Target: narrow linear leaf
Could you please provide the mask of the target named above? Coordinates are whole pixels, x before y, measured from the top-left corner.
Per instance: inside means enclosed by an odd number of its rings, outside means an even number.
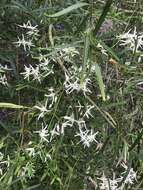
[[[28,108],[28,107],[20,105],[12,104],[13,103],[8,103],[0,102],[0,108],[5,108],[18,109]]]
[[[75,4],[64,9],[63,10],[51,15],[44,14],[47,16],[50,17],[58,17],[69,13],[74,10],[75,10],[84,6],[87,6],[89,4],[87,3],[78,3],[76,4]]]
[[[107,0],[107,1],[101,15],[95,27],[94,32],[95,36],[97,34],[99,30],[107,15],[113,2],[113,0]]]
[[[105,92],[103,80],[101,72],[101,70],[98,64],[95,64],[95,70],[98,83],[101,93],[101,95],[104,102],[106,100],[105,96]]]
[[[86,70],[86,65],[88,61],[88,58],[90,46],[89,33],[87,32],[85,36],[84,43],[84,51],[83,64],[82,68],[81,81],[82,84],[84,77]]]

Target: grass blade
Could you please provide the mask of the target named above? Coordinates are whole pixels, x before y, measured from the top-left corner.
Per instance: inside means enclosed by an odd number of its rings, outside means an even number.
[[[95,27],[94,32],[95,36],[97,34],[99,30],[107,15],[112,4],[113,0],[107,0],[107,1],[101,15]]]
[[[0,108],[6,108],[17,109],[21,109],[28,108],[28,107],[20,105],[9,103],[0,102]]]
[[[106,99],[105,94],[105,90],[102,76],[101,71],[101,70],[98,64],[95,64],[95,70],[98,83],[101,93],[101,95],[104,102]]]
[[[89,38],[90,32],[91,31],[87,30],[85,35],[84,44],[84,50],[83,63],[81,77],[81,84],[82,84],[84,80],[84,76],[86,72],[86,67],[88,60],[89,51],[90,47],[90,42]]]
[[[64,9],[63,10],[51,15],[47,15],[46,13],[46,16],[51,17],[59,17],[69,13],[73,11],[74,10],[75,10],[84,6],[87,6],[89,4],[85,3],[79,3],[72,5]]]

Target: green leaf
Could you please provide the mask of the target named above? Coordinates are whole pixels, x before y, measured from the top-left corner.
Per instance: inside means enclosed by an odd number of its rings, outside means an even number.
[[[64,9],[63,10],[51,15],[47,15],[46,13],[46,16],[51,17],[58,17],[69,13],[74,10],[75,10],[84,6],[87,6],[89,4],[85,3],[77,3],[75,4],[70,6]]]
[[[105,93],[104,85],[102,76],[101,71],[101,70],[98,64],[95,64],[95,70],[98,83],[101,93],[101,95],[104,102],[106,100]]]
[[[81,77],[81,84],[83,83],[85,72],[86,74],[86,67],[88,60],[89,53],[90,47],[90,42],[89,37],[90,31],[87,30],[86,35],[85,33],[84,46],[84,50],[83,63]]]
[[[107,0],[107,1],[101,15],[99,18],[99,20],[98,20],[94,30],[94,34],[96,35],[97,34],[99,30],[102,25],[102,24],[104,21],[108,13],[113,2],[113,0]]]
[[[10,103],[0,102],[0,108],[5,108],[18,109],[28,108],[28,107],[20,105],[18,105]]]

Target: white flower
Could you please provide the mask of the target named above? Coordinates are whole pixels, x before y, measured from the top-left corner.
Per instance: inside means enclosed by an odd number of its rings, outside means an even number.
[[[41,59],[39,66],[41,69],[41,70],[46,72],[44,77],[48,76],[49,75],[54,73],[53,68],[55,66],[51,65],[52,66],[49,65],[50,61],[48,58],[41,58],[40,56],[39,61]]]
[[[34,43],[33,45],[32,40],[28,39],[30,40],[25,40],[25,38],[23,34],[22,33],[22,38],[21,40],[18,36],[18,41],[13,43],[16,44],[17,47],[20,47],[22,45],[23,46],[25,51],[26,51],[28,47],[29,51],[31,47],[34,47]]]
[[[83,116],[83,117],[87,117],[89,119],[90,116],[93,117],[91,113],[91,110],[95,107],[91,105],[87,105],[86,107],[86,111]]]
[[[123,175],[127,176],[126,177],[124,181],[125,184],[134,184],[134,181],[137,181],[137,175],[135,171],[134,172],[133,168],[130,168],[129,170],[128,166],[125,165],[125,163],[120,164],[122,165],[122,167],[126,170],[121,174]]]
[[[39,119],[44,117],[45,115],[46,114],[52,111],[50,110],[55,102],[57,101],[57,98],[56,93],[55,93],[53,88],[51,88],[49,89],[50,93],[50,94],[47,95],[46,93],[45,97],[47,97],[47,98],[44,105],[40,104],[42,105],[40,106],[35,105],[37,106],[33,106],[38,109],[38,111],[39,109],[41,113],[39,114],[38,119],[39,121]],[[47,109],[48,106],[49,109]],[[48,104],[49,102],[49,106]]]
[[[56,124],[54,128],[50,131],[50,143],[54,137],[54,136],[58,136],[62,133],[61,132],[59,124]]]
[[[47,58],[41,56],[43,55],[40,55],[39,59],[40,63],[40,67],[42,67],[44,71],[45,69],[46,71],[46,69],[48,66],[50,62],[51,61]]]
[[[40,113],[38,117],[38,121],[41,117],[42,119],[45,115],[46,114],[50,112],[52,110],[48,110],[47,107],[47,102],[46,100],[45,105],[41,105],[41,107],[39,106],[33,106],[36,108],[40,111]]]
[[[84,95],[88,92],[91,93],[91,92],[87,86],[88,86],[89,83],[90,85],[90,80],[89,78],[83,79],[85,80],[81,83],[80,84],[80,79],[76,77],[72,76],[74,77],[69,77],[66,73],[65,75],[65,80],[64,84],[66,91],[67,94],[69,94],[73,92],[74,91],[75,91],[79,92],[80,90],[83,91]]]
[[[66,121],[68,126],[72,127],[75,121],[73,112],[70,116],[66,116],[62,117],[66,120],[68,121]]]
[[[28,67],[25,65],[24,64],[25,72],[20,73],[23,75],[24,75],[24,79],[27,79],[29,81],[31,75],[33,78],[33,80],[39,80],[37,81],[41,82],[41,76],[40,71],[38,66],[35,68],[34,69],[32,65],[28,65],[30,66]]]
[[[34,26],[33,27],[30,21],[28,21],[25,25],[25,23],[22,25],[17,25],[21,28],[22,28],[30,30],[26,33],[30,36],[35,35],[36,36],[40,36],[38,34],[39,30],[37,29],[38,25]]]
[[[20,74],[24,75],[24,79],[28,79],[28,81],[29,81],[31,73],[32,73],[32,68],[31,64],[28,68],[25,64],[24,66],[25,70],[26,71]]]
[[[36,68],[32,68],[32,72],[31,75],[33,75],[33,80],[39,80],[37,81],[41,82],[41,77],[39,67],[37,66]]]
[[[70,78],[66,73],[65,75],[65,80],[64,85],[66,89],[66,93],[69,94],[73,92],[75,90],[79,91],[80,90],[79,79],[74,80],[76,81],[72,81],[73,79],[73,77]]]
[[[44,96],[48,98],[47,102],[48,100],[52,102],[50,104],[49,107],[50,109],[52,107],[55,102],[56,104],[57,98],[56,93],[55,93],[53,88],[49,88],[49,90],[47,90],[51,93],[47,95],[47,94]]]
[[[78,99],[78,105],[74,107],[78,108],[79,113],[83,107],[84,108],[84,106],[82,106],[80,102],[79,101]]]
[[[64,60],[68,62],[72,62],[71,58],[75,57],[74,56],[79,54],[79,52],[74,48],[76,47],[67,47],[63,48],[62,49],[60,48],[55,49],[57,50],[57,56],[59,56]]]
[[[63,122],[61,125],[61,134],[64,134],[65,128],[70,127],[71,127],[71,123],[70,125],[69,121],[65,121],[67,122]]]
[[[118,183],[123,179],[119,178],[115,179],[115,177],[112,178],[114,179],[107,178],[103,172],[103,174],[101,178],[97,178],[101,181],[99,184],[99,186],[100,190],[118,190]]]
[[[35,131],[35,133],[38,133],[41,139],[41,142],[45,141],[48,142],[50,141],[46,138],[50,135],[49,134],[47,127],[48,127],[46,124],[45,128],[43,124],[42,125],[42,129],[39,131]]]
[[[1,74],[0,79],[0,84],[5,85],[3,86],[8,86],[8,84],[7,79],[5,74],[2,76]]]
[[[77,137],[78,136],[82,139],[80,140],[79,144],[80,142],[83,143],[85,149],[85,147],[90,147],[91,143],[95,142],[98,143],[98,142],[95,138],[98,133],[99,132],[94,133],[92,129],[90,130],[89,130],[85,127],[79,127],[79,134],[78,132],[75,136]]]
[[[71,116],[65,116],[63,117],[65,121],[61,124],[61,132],[60,130],[61,134],[64,134],[65,128],[70,127],[72,127],[74,123],[76,120],[74,119],[74,115],[72,112]]]
[[[76,120],[76,122],[80,128],[85,128],[86,130],[86,124],[84,120],[82,119],[78,119],[80,120]]]
[[[136,27],[135,27],[133,32],[132,34],[130,29],[128,32],[127,32],[123,34],[118,36],[119,41],[121,42],[120,45],[129,47],[129,49],[133,51],[134,53],[134,51],[138,52],[139,51],[139,47],[140,49],[143,45],[143,33],[138,33],[136,29]]]
[[[73,57],[75,55],[80,53],[74,48],[76,47],[66,47],[68,48],[63,48],[62,51],[67,54],[69,54]]]
[[[81,90],[82,90],[85,96],[87,92],[91,93],[91,91],[88,87],[88,85],[92,84],[91,83],[91,80],[89,78],[85,78],[84,80],[80,85]]]
[[[37,28],[37,24],[36,26],[32,26],[30,21],[28,21],[25,25],[25,23],[22,25],[18,25],[19,27],[27,29],[34,30]]]

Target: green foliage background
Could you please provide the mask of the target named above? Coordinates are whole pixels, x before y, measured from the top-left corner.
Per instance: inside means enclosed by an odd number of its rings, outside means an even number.
[[[9,170],[0,177],[0,189],[15,190],[71,190],[96,189],[89,179],[89,175],[97,184],[97,179],[105,171],[107,176],[112,176],[112,172],[120,173],[121,169],[116,166],[117,162],[121,159],[128,161],[129,165],[133,167],[139,176],[136,183],[131,187],[127,187],[124,189],[136,189],[143,188],[143,151],[142,147],[143,123],[143,89],[139,89],[135,84],[143,79],[143,63],[138,63],[136,55],[120,47],[117,41],[116,36],[136,26],[139,31],[143,31],[143,18],[142,16],[143,4],[142,0],[135,3],[128,1],[109,0],[105,1],[83,0],[1,0],[0,3],[0,64],[9,66],[13,69],[5,72],[8,79],[9,87],[0,86],[0,102],[5,103],[0,105],[0,151],[5,154],[5,159],[10,158],[10,163]],[[14,43],[21,32],[17,25],[25,23],[29,20],[40,28],[40,38],[37,43],[37,47],[32,51],[35,55],[39,51],[39,47],[47,47],[44,51],[54,56],[55,47],[63,47],[63,44],[76,47],[80,52],[80,60],[76,57],[74,61],[77,64],[86,64],[88,60],[96,64],[96,72],[94,77],[93,94],[87,99],[80,94],[75,96],[68,97],[63,90],[62,84],[63,78],[63,72],[58,65],[56,69],[55,80],[48,79],[43,81],[40,85],[32,81],[26,82],[20,74],[24,69],[24,64],[36,64],[36,60],[26,55],[22,48],[16,48]],[[38,140],[33,131],[38,130],[38,125],[36,121],[37,114],[33,108],[38,102],[42,102],[44,99],[43,93],[46,93],[48,89],[52,84],[60,93],[60,97],[51,117],[45,121],[53,126],[54,121],[62,115],[67,114],[66,105],[70,102],[74,108],[78,99],[84,103],[89,102],[95,105],[93,117],[89,122],[96,130],[100,131],[102,146],[98,151],[94,145],[88,149],[85,149],[77,143],[72,143],[75,141],[72,129],[69,129],[68,135],[45,146],[38,144]],[[38,157],[31,158],[26,154],[25,149],[30,141],[32,141],[37,152],[41,150],[42,158],[48,154],[52,155],[52,158],[43,163]],[[108,53],[109,59],[103,56],[96,47],[99,41]],[[56,26],[64,26],[64,30],[54,30],[53,35],[51,40],[49,33],[49,25]],[[105,20],[109,20],[113,22],[113,27],[102,31]],[[21,176],[20,174],[22,167],[28,163],[28,176]],[[64,9],[77,3],[87,3],[87,5],[77,8],[73,7],[68,11]],[[115,64],[108,60],[112,58],[117,63]],[[131,66],[124,65],[130,60]],[[83,76],[86,71],[83,65]],[[109,100],[103,101],[109,95]],[[5,115],[4,119],[2,116],[3,112]],[[54,47],[51,41],[54,40]],[[97,97],[101,93],[101,98]],[[58,16],[53,14],[59,13]],[[83,187],[85,183],[87,187]],[[89,167],[89,172],[86,171]]]

